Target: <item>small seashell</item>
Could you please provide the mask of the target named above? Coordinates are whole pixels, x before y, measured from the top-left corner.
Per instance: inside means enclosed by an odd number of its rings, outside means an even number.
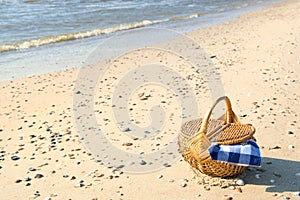
[[[300,196],[300,191],[295,192],[293,193],[295,197],[296,196]]]
[[[245,183],[242,179],[238,179],[236,182],[236,184],[240,186],[244,186],[245,184]]]
[[[229,189],[234,190],[235,190],[235,187],[234,186],[230,186]]]
[[[188,180],[186,179],[181,179],[180,182],[180,186],[182,187],[186,187],[187,185]]]
[[[275,183],[275,181],[276,180],[272,179],[271,178],[270,183]]]
[[[290,149],[294,149],[296,147],[293,145],[289,145],[288,148]]]

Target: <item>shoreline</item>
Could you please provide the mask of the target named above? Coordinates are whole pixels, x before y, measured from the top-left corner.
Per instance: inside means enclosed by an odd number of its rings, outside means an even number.
[[[0,82],[8,80],[15,80],[20,78],[24,78],[32,76],[61,71],[67,69],[80,68],[85,66],[84,61],[85,63],[87,57],[100,45],[108,39],[119,35],[123,35],[123,30],[112,34],[107,34],[75,40],[56,43],[49,45],[44,45],[10,52],[6,52],[0,56],[2,60],[2,66],[0,76]],[[278,0],[267,3],[263,2],[259,4],[248,7],[235,10],[205,15],[200,17],[179,21],[169,21],[169,22],[142,27],[141,29],[132,29],[125,31],[126,34],[135,31],[137,32],[145,28],[161,28],[170,29],[179,33],[183,34],[200,29],[225,23],[236,19],[240,16],[251,11],[258,10],[277,4]],[[141,43],[150,42],[146,40],[142,40]],[[45,58],[44,55],[48,55],[49,58]],[[43,66],[49,66],[45,70]]]
[[[228,22],[191,32],[186,34],[203,48],[216,67],[226,95],[230,97],[234,110],[243,123],[252,123],[256,129],[255,137],[262,151],[264,165],[258,169],[251,169],[234,179],[222,179],[195,175],[187,163],[180,158],[161,170],[150,173],[135,174],[123,172],[121,168],[110,166],[99,158],[94,158],[84,146],[77,128],[74,112],[74,95],[83,95],[87,91],[76,88],[76,83],[80,69],[72,69],[25,78],[0,82],[2,94],[0,98],[0,158],[0,185],[1,191],[5,191],[2,195],[1,199],[158,199],[253,199],[255,194],[255,199],[298,199],[300,180],[299,174],[300,156],[299,119],[300,109],[298,105],[300,97],[299,88],[300,42],[300,1],[288,0],[263,9],[250,12]],[[210,90],[205,86],[205,81],[195,72],[197,68],[174,54],[167,52],[158,53],[153,51],[134,51],[117,59],[114,64],[121,67],[107,70],[103,78],[104,87],[98,87],[95,91],[95,103],[85,102],[82,106],[92,105],[96,118],[110,141],[121,150],[142,155],[162,149],[176,136],[182,113],[176,97],[159,85],[136,88],[128,104],[131,109],[130,114],[136,125],[145,126],[149,125],[149,114],[153,105],[162,104],[170,121],[166,123],[165,132],[157,134],[153,140],[138,140],[129,137],[119,130],[112,109],[120,104],[113,105],[112,91],[121,73],[133,66],[156,62],[171,66],[182,74],[195,91],[201,113],[205,112],[209,105]],[[236,179],[244,179],[245,186],[236,185]],[[174,47],[183,48],[182,44],[173,43]],[[148,163],[142,162],[137,165],[146,167]],[[89,115],[79,112],[83,119]],[[118,96],[127,97],[123,93]],[[129,83],[125,88],[131,88]],[[87,83],[90,77],[86,77]]]

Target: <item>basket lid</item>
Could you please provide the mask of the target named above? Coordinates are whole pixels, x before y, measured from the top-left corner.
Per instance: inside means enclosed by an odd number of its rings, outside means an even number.
[[[209,121],[206,135],[210,142],[217,142],[217,143],[222,145],[229,144],[233,144],[240,143],[248,139],[252,138],[255,132],[255,128],[251,125],[250,124],[232,123],[228,124],[223,120],[217,119],[213,119]],[[196,119],[195,120],[191,120],[184,123],[181,128],[180,135],[180,136],[185,138],[188,140],[193,137],[198,133],[199,133],[202,122],[202,120]]]
[[[241,143],[246,140],[252,138],[255,132],[255,128],[250,124],[232,123],[230,124],[225,125],[225,128],[212,140],[210,141],[216,141],[218,144],[223,145],[234,144]]]

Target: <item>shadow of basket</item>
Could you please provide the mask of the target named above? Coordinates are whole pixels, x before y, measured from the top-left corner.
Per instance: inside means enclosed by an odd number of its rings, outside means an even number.
[[[282,193],[280,192],[296,192],[300,191],[300,177],[295,175],[300,172],[300,162],[298,161],[287,160],[267,157],[263,157],[263,163],[262,168],[251,168],[246,170],[246,175],[244,178],[246,184],[263,185],[267,186],[266,192]]]

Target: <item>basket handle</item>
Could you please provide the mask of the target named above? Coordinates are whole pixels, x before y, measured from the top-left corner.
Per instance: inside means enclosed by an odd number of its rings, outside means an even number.
[[[207,132],[207,131],[209,120],[211,116],[213,110],[218,103],[224,100],[226,104],[225,119],[226,124],[233,123],[234,121],[238,122],[239,121],[237,117],[235,115],[232,109],[231,103],[228,97],[227,96],[223,96],[223,97],[218,98],[214,104],[213,104],[211,108],[206,114],[203,118],[199,133],[203,133],[206,134]]]

